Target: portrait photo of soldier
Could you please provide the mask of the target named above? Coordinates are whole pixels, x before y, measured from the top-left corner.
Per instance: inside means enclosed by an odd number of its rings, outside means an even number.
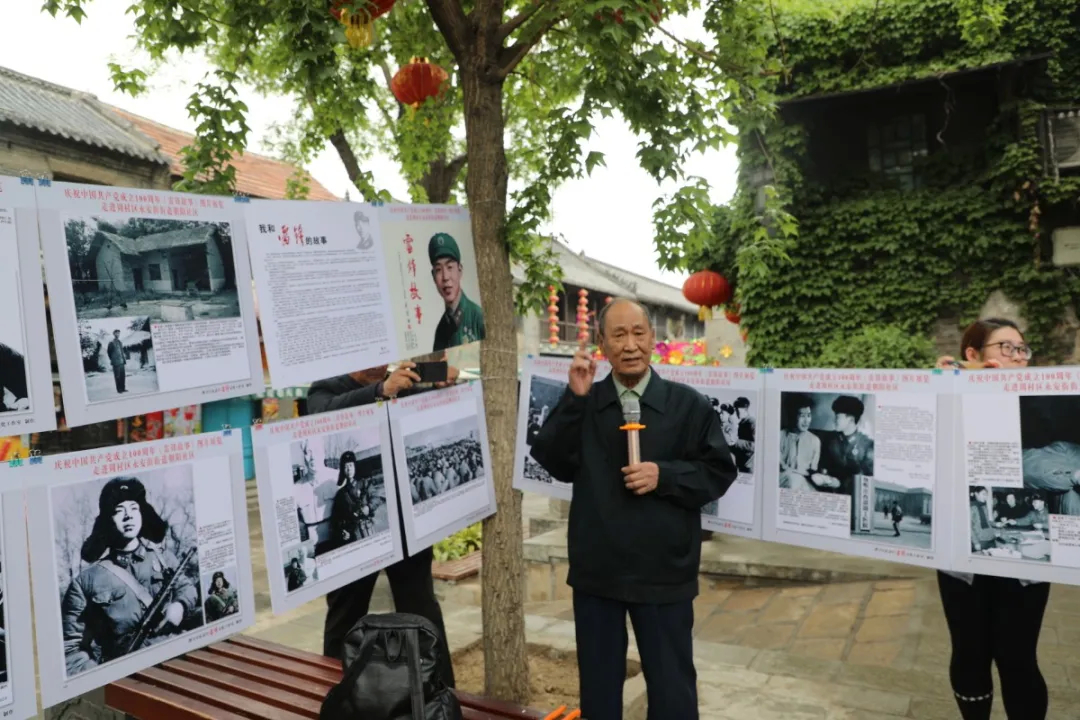
[[[204,605],[205,619],[208,624],[239,613],[240,609],[238,594],[233,582],[227,576],[226,571],[218,570],[211,575],[208,582],[204,583],[204,594],[205,598]],[[235,575],[235,568],[229,568],[229,575]]]
[[[483,340],[486,336],[482,308],[465,294],[462,287],[463,267],[460,247],[454,237],[441,231],[430,238],[428,249],[429,258],[432,268],[432,278],[438,292],[445,305],[444,312],[436,328],[433,351],[437,352],[453,347]]]
[[[61,598],[61,620],[67,676],[72,677],[204,625],[200,587],[192,469],[186,465],[149,471],[140,475],[94,480],[52,488],[54,545]]]

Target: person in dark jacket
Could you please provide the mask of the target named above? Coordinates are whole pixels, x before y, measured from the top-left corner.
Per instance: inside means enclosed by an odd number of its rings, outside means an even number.
[[[388,375],[386,366],[314,382],[309,390],[307,400],[307,413],[314,414],[370,404],[418,392],[413,386],[420,381],[412,362],[404,362]],[[385,569],[390,585],[396,611],[419,615],[433,622],[440,632],[441,654],[445,664],[441,671],[445,684],[454,688],[455,682],[441,609],[435,594],[432,572],[433,550],[428,548],[410,556],[406,547],[404,559]],[[324,624],[323,654],[342,660],[345,637],[358,620],[367,615],[378,574],[374,573],[327,594],[328,611]],[[448,382],[439,385],[453,384],[458,376],[457,368],[449,368]],[[385,473],[389,486],[394,477],[393,471]],[[399,522],[404,526],[399,502]]]
[[[4,344],[0,343],[0,412],[23,409],[27,406],[28,391],[25,359],[22,354]],[[11,408],[7,407],[4,400],[5,389],[13,395],[15,402]]]
[[[568,535],[569,567],[568,584],[572,587],[582,716],[594,720],[621,720],[627,646],[626,615],[630,617],[645,674],[649,720],[698,719],[696,680],[692,649],[693,599],[698,593],[702,507],[722,496],[738,474],[717,415],[706,397],[686,385],[664,380],[649,364],[655,340],[648,311],[633,301],[618,299],[603,307],[598,318],[601,348],[613,371],[595,385],[596,362],[582,346],[574,357],[565,394],[532,442],[531,456],[557,480],[574,484]],[[635,395],[641,407],[640,464],[629,464],[621,401]]]

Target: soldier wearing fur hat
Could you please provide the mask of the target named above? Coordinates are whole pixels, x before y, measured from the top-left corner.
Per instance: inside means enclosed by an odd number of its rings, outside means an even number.
[[[239,604],[236,591],[225,577],[223,572],[218,571],[213,574],[204,607],[207,622],[213,622],[225,617],[239,612]]]
[[[135,635],[146,610],[169,580],[178,573],[165,606],[163,620],[148,634],[147,645],[179,632],[186,616],[198,611],[198,590],[180,567],[178,559],[161,545],[169,528],[148,501],[143,484],[133,476],[110,479],[99,496],[99,512],[90,535],[81,546],[81,558],[87,565],[70,584],[62,600],[62,627],[68,676],[73,676],[128,653],[127,640]]]
[[[460,287],[463,271],[460,249],[455,239],[447,233],[437,233],[430,240],[428,249],[434,283],[445,304],[445,311],[436,329],[433,350],[437,352],[448,348],[482,340],[485,336],[483,312],[480,306],[466,296]]]

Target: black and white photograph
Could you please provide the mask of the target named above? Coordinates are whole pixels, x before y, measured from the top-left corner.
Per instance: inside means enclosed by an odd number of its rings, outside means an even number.
[[[386,478],[378,432],[356,430],[295,441],[290,446],[293,482],[293,495],[296,505],[301,542],[313,545],[315,557],[381,534],[389,529],[389,517],[386,498]]]
[[[50,497],[54,561],[59,587],[63,647],[68,679],[203,626],[204,618],[192,465],[177,466],[53,487]]]
[[[723,391],[698,388],[709,400],[720,421],[725,440],[732,452],[739,473],[752,474],[754,465],[757,410],[747,393],[737,391]]]
[[[405,455],[414,511],[423,511],[425,503],[444,494],[476,482],[482,482],[485,476],[485,470],[481,445],[479,424],[476,414],[404,436]]]
[[[84,376],[88,403],[104,402],[128,396],[156,393],[160,389],[149,318],[145,316],[79,320],[78,326]]]
[[[780,488],[803,491],[828,492],[854,497],[857,477],[874,477],[874,399],[872,395],[846,395],[842,394],[783,392],[781,397],[780,460]]]
[[[933,491],[919,480],[904,479],[897,477],[894,483],[875,478],[869,485],[872,489],[871,514],[857,530],[855,538],[872,539],[875,543],[900,545],[912,548],[931,549],[933,544],[932,527]]]
[[[64,219],[68,261],[78,321],[137,316],[145,316],[158,323],[241,317],[230,223],[128,216],[123,219],[75,216]]]
[[[1050,514],[1048,510],[1047,493],[1035,490],[1008,488],[989,488],[985,486],[972,486],[969,490],[970,530],[971,554],[1026,561],[1047,563],[1051,562]]]
[[[293,592],[311,583],[317,582],[319,573],[315,561],[315,546],[310,543],[306,543],[283,552],[283,558],[284,562],[283,569],[285,580],[286,592]]]
[[[0,696],[5,695],[1,690],[9,684],[9,648],[7,640],[6,610],[4,600],[4,589],[5,587],[2,562],[0,564]]]
[[[240,613],[240,603],[237,584],[237,574],[235,566],[230,566],[208,574],[204,574],[202,578],[202,589],[204,600],[203,604],[205,621],[209,624]]]
[[[31,410],[31,404],[24,332],[21,293],[17,274],[0,269],[0,308],[5,308],[0,314],[0,414],[14,412],[26,412]]]
[[[528,415],[525,440],[526,448],[531,448],[532,441],[565,392],[567,383],[532,375],[529,391]],[[551,484],[555,481],[548,472],[532,459],[526,450],[523,472],[524,479]]]
[[[1056,515],[1080,515],[1080,425],[1076,421],[1080,414],[1080,395],[1019,396],[1023,485],[1025,490],[1038,491],[1045,496],[1047,512]]]

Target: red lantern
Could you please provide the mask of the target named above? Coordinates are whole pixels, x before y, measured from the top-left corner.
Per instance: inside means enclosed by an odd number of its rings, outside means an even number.
[[[448,73],[439,66],[422,57],[412,57],[408,64],[399,69],[391,81],[391,91],[400,103],[415,109],[429,98],[437,97],[442,93],[444,85],[449,79]]]
[[[373,20],[389,12],[397,0],[332,0],[330,12],[345,28],[346,38],[352,48],[357,48],[369,46],[373,39]]]
[[[734,304],[736,305],[725,307],[725,316],[727,320],[733,324],[737,325],[741,322],[740,308],[738,304]]]
[[[699,305],[699,320],[710,319],[712,314],[711,308],[725,303],[730,299],[731,293],[730,286],[725,277],[716,272],[709,270],[704,270],[693,274],[685,282],[683,288],[683,295],[689,302]]]

